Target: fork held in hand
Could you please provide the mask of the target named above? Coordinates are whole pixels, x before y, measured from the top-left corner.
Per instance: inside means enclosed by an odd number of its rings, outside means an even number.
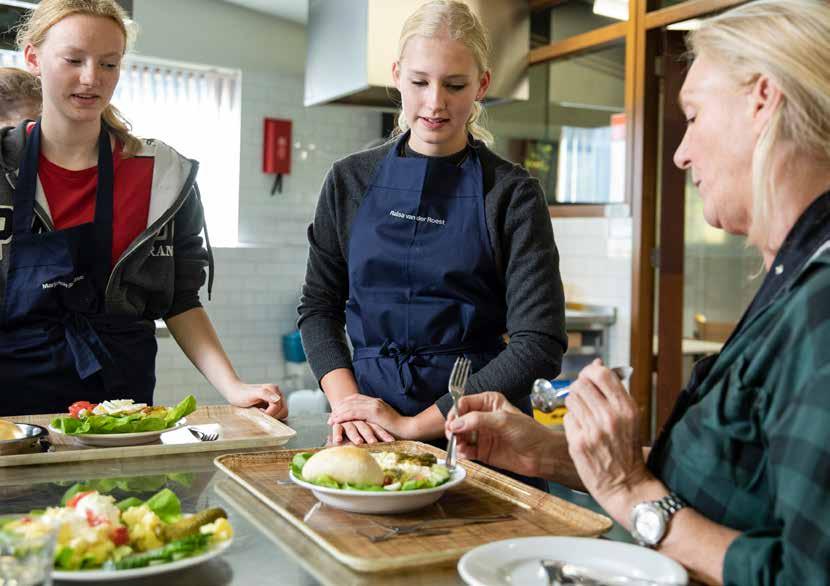
[[[464,394],[466,384],[470,373],[471,361],[460,355],[456,360],[452,369],[448,385],[448,389],[453,401],[453,407],[458,414],[458,401]],[[455,433],[451,434],[448,442],[447,455],[445,465],[451,473],[456,465],[455,442]]]

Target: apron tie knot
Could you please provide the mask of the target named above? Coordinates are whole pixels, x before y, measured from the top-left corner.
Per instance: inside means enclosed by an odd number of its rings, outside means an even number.
[[[74,359],[75,365],[80,379],[84,380],[104,368],[100,361],[109,355],[107,350],[87,316],[81,313],[69,311],[60,320],[64,327],[64,336]]]
[[[413,378],[411,368],[411,364],[416,356],[417,349],[411,348],[402,348],[394,340],[386,339],[378,351],[378,354],[383,357],[394,358],[396,362],[401,387],[406,395],[410,394],[413,382]]]

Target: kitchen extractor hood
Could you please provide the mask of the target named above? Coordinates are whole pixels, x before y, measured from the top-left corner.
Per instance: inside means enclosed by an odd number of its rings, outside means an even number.
[[[310,0],[307,30],[308,37],[304,104],[308,106],[332,103],[370,106],[383,109],[396,107],[399,100],[392,79],[392,64],[396,57],[399,37],[403,22],[426,0]],[[492,50],[490,58],[494,78],[487,98],[488,102],[528,99],[527,60],[529,49],[530,22],[527,2],[522,0],[465,0],[479,16],[491,35]]]

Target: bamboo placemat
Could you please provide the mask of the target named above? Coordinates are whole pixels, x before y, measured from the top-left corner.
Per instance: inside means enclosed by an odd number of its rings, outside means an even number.
[[[70,438],[50,432],[51,452],[0,456],[0,467],[66,462],[75,462],[106,459],[245,449],[282,445],[296,434],[294,430],[257,409],[245,409],[227,405],[206,405],[198,408],[187,417],[187,424],[196,426],[212,423],[221,425],[221,438],[210,442],[165,443],[157,442],[142,445],[111,447],[88,447],[75,444]],[[52,419],[60,414],[14,416],[2,418],[14,422],[36,424],[47,428]]]
[[[437,503],[423,509],[398,515],[368,515],[351,513],[321,505],[309,490],[293,484],[277,484],[278,480],[287,480],[291,460],[296,453],[319,450],[283,450],[250,454],[228,454],[217,457],[215,462],[218,467],[302,531],[318,545],[341,562],[358,571],[377,572],[435,564],[455,560],[474,547],[497,540],[519,537],[551,535],[568,536],[598,536],[610,529],[613,523],[608,518],[523,484],[475,463],[462,462],[468,476],[464,483],[447,491]],[[383,533],[383,525],[406,525],[430,519],[494,515],[511,514],[512,518],[496,522],[453,527],[448,535],[413,535],[396,537],[384,542],[372,543],[367,536]],[[445,453],[441,450],[419,442],[402,441],[365,448],[374,449],[430,452],[441,458]]]

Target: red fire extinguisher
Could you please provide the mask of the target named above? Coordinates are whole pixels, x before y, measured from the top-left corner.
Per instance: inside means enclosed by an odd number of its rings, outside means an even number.
[[[265,117],[264,122],[263,163],[263,172],[269,174],[276,174],[275,181],[271,190],[272,197],[276,191],[282,192],[282,176],[290,173],[291,161],[291,135],[292,121]]]

